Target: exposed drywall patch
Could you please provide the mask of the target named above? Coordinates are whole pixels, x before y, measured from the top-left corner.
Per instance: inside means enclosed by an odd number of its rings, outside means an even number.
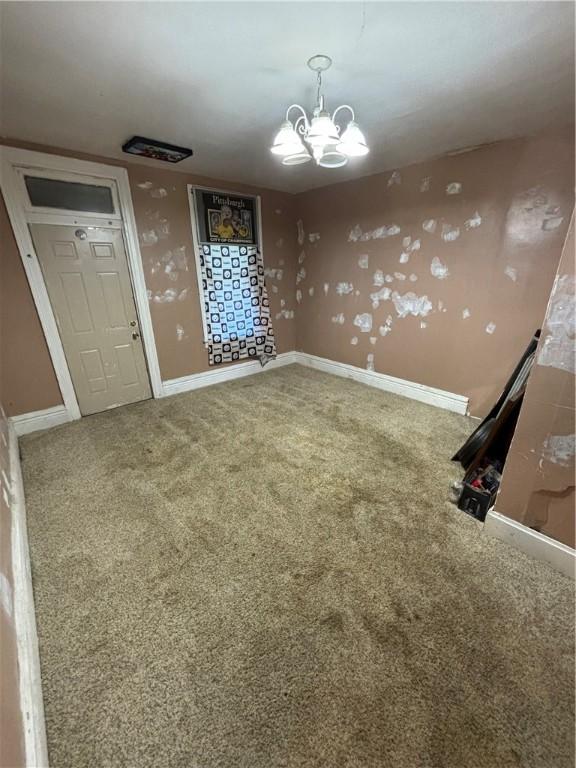
[[[486,333],[491,335],[495,332],[496,328],[496,324],[493,322],[489,322],[485,329]]]
[[[369,265],[369,255],[367,254],[363,254],[359,257],[358,262],[358,266],[363,269],[368,269]]]
[[[363,232],[360,226],[357,225],[350,231],[348,239],[350,242],[367,241],[377,239],[383,239],[400,234],[401,230],[399,226],[394,224],[388,226],[384,225],[373,230]]]
[[[330,286],[329,283],[324,283],[323,286],[324,295],[328,295]]]
[[[421,181],[420,186],[420,192],[426,192],[430,190],[431,184],[431,178],[429,175],[428,177],[424,177]]]
[[[353,321],[355,326],[360,328],[361,332],[365,333],[369,333],[372,328],[372,315],[368,313],[363,313],[361,314],[357,314]]]
[[[138,184],[137,186],[142,189],[147,190],[152,188],[154,184],[150,181],[146,181]]]
[[[423,221],[422,226],[423,230],[431,234],[435,233],[437,227],[437,223],[436,219],[427,219]]]
[[[459,182],[452,182],[447,185],[446,190],[446,194],[451,195],[456,195],[462,193],[462,184]]]
[[[373,284],[376,288],[377,287],[384,285],[385,280],[383,271],[381,270],[376,270],[373,276]]]
[[[372,303],[372,309],[378,309],[381,301],[385,301],[390,299],[391,294],[391,290],[387,287],[382,287],[379,291],[371,293],[370,296]]]
[[[179,342],[183,340],[185,333],[184,328],[179,324],[177,324],[176,329],[176,335],[177,339]]]
[[[396,171],[394,171],[390,176],[387,181],[387,185],[388,187],[392,187],[394,185],[400,185],[402,182],[402,178],[400,172]]]
[[[331,322],[336,324],[343,325],[345,322],[345,316],[343,313],[339,313],[331,318]]]
[[[438,257],[434,257],[431,263],[430,270],[432,276],[438,279],[446,279],[450,273],[447,266],[441,262]]]
[[[304,228],[302,219],[297,220],[297,240],[299,245],[303,245],[304,244],[305,236]]]
[[[576,451],[576,434],[570,434],[568,435],[548,435],[543,446],[542,458],[550,462],[566,467],[571,467],[574,463],[574,459]]]
[[[296,289],[296,299],[297,303],[301,303],[302,299],[302,292],[299,288],[297,291]]]
[[[576,351],[575,347],[576,335],[576,309],[575,304],[576,276],[566,274],[561,276],[557,274],[551,296],[546,323],[546,335],[538,355],[538,364],[576,373]]]
[[[409,280],[412,282],[414,282],[418,280],[418,276],[414,273],[411,273],[409,277]]]
[[[367,356],[366,369],[370,371],[374,371],[374,354],[370,352]]]
[[[468,319],[471,315],[471,313],[469,309],[468,308],[464,308],[462,312],[462,318],[464,319]]]
[[[512,281],[516,282],[517,278],[517,269],[513,267],[507,265],[504,271],[505,275],[511,279]]]
[[[426,317],[432,309],[432,304],[427,295],[419,296],[411,291],[402,295],[397,292],[393,292],[392,298],[397,314],[401,319],[409,315]]]
[[[355,336],[351,338],[350,343],[350,344],[354,346],[358,344],[358,337]]]
[[[556,217],[545,218],[542,224],[542,230],[547,231],[551,231],[559,228],[563,222],[564,218],[560,216],[554,216]]]
[[[478,228],[482,223],[482,218],[479,212],[475,211],[474,215],[465,221],[465,226],[467,230]]]
[[[318,233],[310,233],[309,236],[309,242],[312,243],[313,243],[317,242],[320,238],[320,234]]]
[[[354,289],[352,283],[344,282],[339,282],[336,286],[336,293],[341,296],[346,295],[352,293]]]
[[[451,242],[456,240],[460,235],[460,231],[459,227],[455,227],[449,224],[443,224],[441,238],[446,242]]]

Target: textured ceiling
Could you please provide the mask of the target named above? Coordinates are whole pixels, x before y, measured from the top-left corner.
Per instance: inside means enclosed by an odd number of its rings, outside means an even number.
[[[572,3],[543,2],[265,3],[170,3],[60,3],[2,2],[2,109],[0,130],[4,136],[111,157],[122,157],[120,145],[135,133],[194,148],[195,155],[176,169],[295,192],[404,165],[460,148],[533,132],[574,118],[574,24]],[[328,107],[344,102],[352,103],[373,151],[338,171],[311,166],[284,168],[267,150],[288,105],[296,100],[312,107],[315,76],[306,68],[306,60],[317,51],[331,56],[335,63],[324,79]]]

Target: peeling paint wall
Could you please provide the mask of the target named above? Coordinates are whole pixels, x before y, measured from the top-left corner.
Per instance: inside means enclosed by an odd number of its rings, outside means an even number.
[[[287,193],[249,188],[233,182],[196,177],[159,165],[151,166],[120,162],[11,141],[12,145],[127,167],[128,171],[148,295],[162,378],[168,380],[208,370],[208,355],[204,346],[187,189],[189,183],[261,195],[264,261],[267,269],[267,285],[278,353],[294,350],[295,346],[295,298],[294,289],[296,253],[295,224],[295,197]],[[47,408],[61,404],[62,400],[45,341],[2,199],[0,206],[0,235],[2,242],[0,257],[0,318],[5,333],[0,345],[0,390],[8,414],[13,415]],[[316,247],[317,233],[311,233],[306,247]]]
[[[19,768],[25,766],[24,730],[20,701],[17,644],[14,620],[14,608],[13,597],[14,581],[12,567],[11,544],[12,515],[11,511],[12,497],[7,424],[4,412],[0,404],[0,639],[0,689],[1,693],[0,720],[0,765],[12,768]]]
[[[303,193],[296,199],[303,242],[307,232],[319,233],[320,238],[306,248],[306,276],[300,281],[301,299],[297,314],[297,348],[302,351],[468,396],[472,414],[483,416],[496,400],[536,328],[540,327],[552,286],[574,200],[574,144],[572,127],[531,138],[500,142],[481,149]],[[550,351],[563,344],[560,318]],[[366,314],[371,315],[371,327],[380,331],[368,336]],[[307,295],[310,286],[317,288],[312,299]]]
[[[573,220],[563,251],[549,304],[536,357],[537,362],[532,371],[507,461],[496,508],[499,512],[570,546],[575,547],[575,437],[576,427],[574,349],[576,342],[574,279],[574,256],[576,245]],[[556,344],[558,337],[567,339],[566,343]],[[550,339],[554,340],[554,352],[550,352]],[[572,292],[566,293],[566,285],[572,285]],[[562,318],[559,326],[558,317],[560,313]]]

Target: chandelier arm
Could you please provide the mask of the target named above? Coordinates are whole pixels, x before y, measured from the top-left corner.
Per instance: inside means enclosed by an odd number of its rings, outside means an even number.
[[[286,113],[286,120],[289,120],[289,114],[292,109],[296,109],[301,112],[301,116],[297,120],[297,121],[303,118],[307,128],[309,126],[308,119],[305,111],[303,107],[298,104],[294,103],[287,108]]]
[[[294,128],[296,132],[305,137],[309,126],[307,122],[306,116],[300,115],[297,119],[294,124]]]
[[[336,116],[339,111],[344,109],[348,109],[350,112],[352,116],[352,121],[356,120],[355,119],[355,114],[353,109],[350,105],[346,104],[345,104],[338,106],[335,110],[332,116],[332,120],[336,125]]]

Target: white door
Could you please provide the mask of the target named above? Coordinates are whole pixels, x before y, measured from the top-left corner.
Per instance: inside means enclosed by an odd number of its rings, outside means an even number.
[[[151,392],[121,229],[43,224],[31,224],[30,229],[58,327],[81,413],[85,415],[150,398]]]

